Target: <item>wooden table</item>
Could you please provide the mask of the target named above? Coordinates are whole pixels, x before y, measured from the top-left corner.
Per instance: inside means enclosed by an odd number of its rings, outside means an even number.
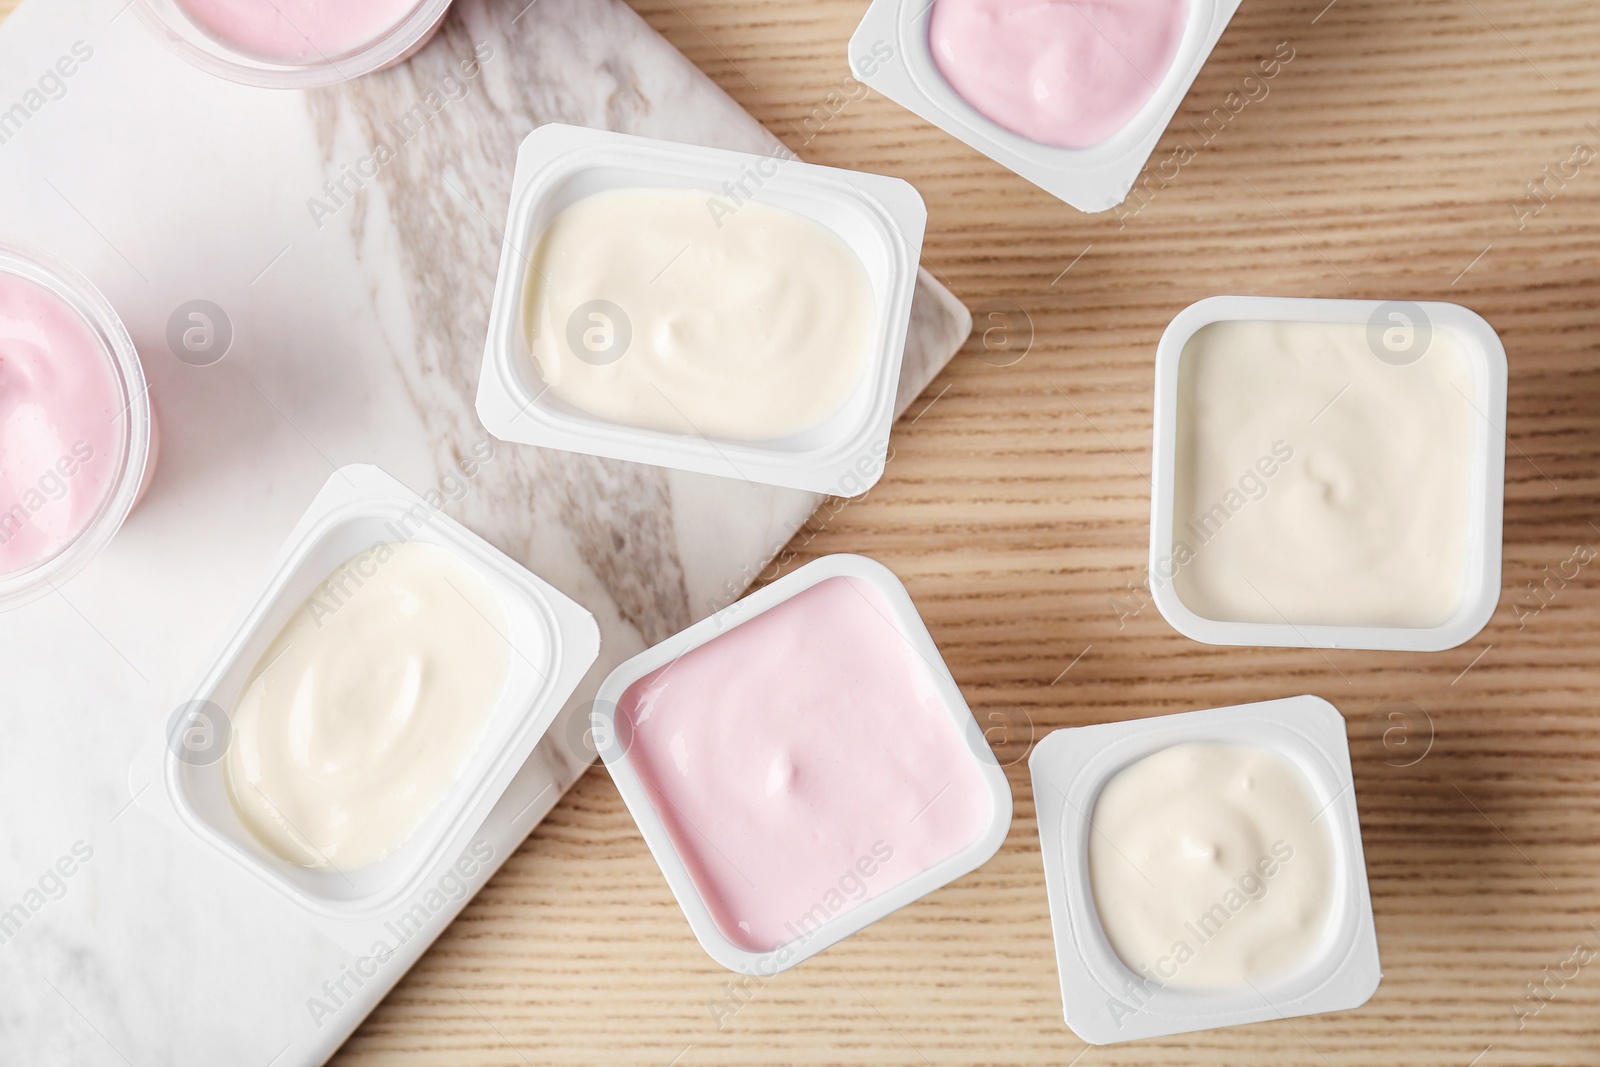
[[[976,713],[989,726],[1018,801],[1010,838],[989,865],[793,970],[763,983],[724,972],[699,949],[604,770],[590,772],[336,1058],[341,1067],[554,1064],[1440,1064],[1600,1064],[1600,649],[1600,562],[1534,593],[1582,545],[1600,545],[1600,160],[1563,167],[1580,141],[1600,152],[1600,23],[1589,0],[1247,0],[1152,158],[1194,147],[1195,159],[1128,217],[1080,215],[885,100],[850,87],[843,55],[863,0],[633,0],[639,12],[808,160],[902,175],[920,187],[932,211],[924,261],[979,313],[979,334],[899,426],[887,478],[865,498],[823,510],[792,546],[788,568],[827,551],[866,552],[903,576]],[[1225,292],[1457,300],[1483,313],[1502,333],[1511,361],[1503,597],[1494,621],[1466,647],[1431,655],[1212,648],[1179,637],[1137,593],[1147,544],[1152,356],[1164,323],[1191,300]],[[1029,742],[1055,728],[1303,693],[1324,695],[1347,715],[1385,978],[1376,998],[1359,1011],[1091,1050],[1063,1026],[1026,760]],[[1270,82],[1244,81],[1284,41],[1294,57]],[[1525,189],[1550,169],[1570,175],[1546,185],[1542,211]],[[810,121],[834,89],[853,100]],[[1587,967],[1570,962],[1579,944],[1595,952]]]

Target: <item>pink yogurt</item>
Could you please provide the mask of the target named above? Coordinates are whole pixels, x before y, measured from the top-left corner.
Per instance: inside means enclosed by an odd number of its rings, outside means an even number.
[[[225,45],[251,57],[282,63],[312,63],[339,57],[366,46],[405,20],[419,5],[419,0],[179,0],[181,7],[200,28]]]
[[[1153,96],[1175,58],[1186,25],[1189,0],[935,0],[930,20],[929,39],[934,63],[953,90],[989,120],[1035,142],[1064,148],[1087,148],[1102,143],[1121,130]]]
[[[989,826],[994,800],[971,752],[930,680],[930,667],[894,624],[892,610],[875,586],[853,577],[833,577],[810,587],[632,684],[618,703],[618,731],[627,736],[628,755],[718,927],[731,942],[750,951],[772,951],[965,849]]]
[[[51,558],[85,532],[112,493],[118,477],[124,435],[120,381],[106,347],[81,315],[48,289],[16,275],[0,271],[0,573],[15,572]]]

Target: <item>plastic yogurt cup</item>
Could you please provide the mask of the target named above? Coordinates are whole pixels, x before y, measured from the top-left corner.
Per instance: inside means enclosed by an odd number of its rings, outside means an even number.
[[[519,150],[476,407],[485,427],[500,439],[810,491],[853,497],[872,487],[884,470],[927,210],[915,189],[900,179],[807,164],[788,156],[749,154],[550,123],[532,132]],[[857,345],[859,358],[846,380],[837,365],[808,379],[805,364],[831,314],[856,328],[841,334]],[[586,408],[573,398],[619,399],[627,388],[643,394],[634,408],[648,416],[634,423]],[[565,225],[577,215],[593,227],[609,217],[606,204],[631,220],[588,240]],[[653,197],[660,205],[660,224],[651,229],[648,207]],[[725,411],[694,409],[726,394]],[[769,406],[778,416],[764,424],[755,412]],[[817,414],[811,422],[789,418],[802,409]],[[672,376],[660,383],[650,378],[652,367]],[[828,301],[843,285],[850,300]],[[638,239],[638,255],[619,246]]]
[[[1328,701],[1307,695],[1231,707],[1054,731],[1036,745],[1030,763],[1066,1024],[1091,1044],[1106,1044],[1360,1007],[1373,995],[1382,977],[1344,720]],[[1251,754],[1259,765],[1280,764],[1306,795],[1288,818],[1267,794],[1255,799],[1265,826],[1288,837],[1253,837],[1240,829],[1251,812],[1252,787],[1261,783],[1239,775],[1225,795],[1207,796],[1205,789],[1160,799],[1177,807],[1150,807],[1155,833],[1132,836],[1126,820],[1104,819],[1101,809],[1120,776],[1152,762],[1209,749]],[[1118,863],[1145,864],[1153,879],[1125,882],[1157,900],[1154,911],[1124,910],[1115,917],[1124,929],[1162,911],[1185,921],[1172,927],[1154,956],[1128,959],[1114,947],[1102,901],[1096,894],[1094,864],[1107,857]],[[1288,964],[1229,982],[1196,982],[1209,953],[1236,949],[1238,932],[1266,916],[1281,922],[1304,910],[1321,917]],[[1198,897],[1186,881],[1162,877],[1187,867],[1215,876]],[[1169,780],[1145,779],[1149,792],[1180,792],[1166,767]],[[1170,837],[1174,817],[1203,840]],[[1309,889],[1318,889],[1319,911],[1301,896]],[[1161,893],[1172,893],[1178,909],[1162,908]],[[1124,792],[1114,805],[1126,809],[1130,799]]]
[[[847,48],[851,70],[861,81],[1057,197],[1086,212],[1109,211],[1124,200],[1170,120],[1237,9],[1240,0],[1185,0],[1186,6],[1175,11],[1169,0],[1147,3],[1148,11],[1116,12],[1142,6],[1135,0],[1109,5],[1069,5],[1101,9],[1102,25],[1064,5],[998,5],[979,0],[951,0],[947,12],[937,10],[947,0],[873,0]],[[1075,90],[1087,98],[1072,118],[1069,109],[1044,120],[1036,86],[1014,83],[1031,57],[1055,98]],[[954,55],[934,54],[939,42],[966,47]],[[1094,68],[1096,77],[1074,77],[1084,65]],[[1015,25],[996,23],[996,17],[1016,19]]]
[[[146,775],[157,783],[174,823],[338,933],[381,919],[461,853],[598,655],[599,629],[589,613],[376,467],[355,464],[335,472],[291,534],[197,686],[169,721],[161,749],[134,768],[134,782]],[[290,862],[247,824],[230,792],[229,761],[233,719],[241,699],[283,625],[315,597],[330,614],[339,611],[353,588],[382,575],[383,561],[370,553],[374,546],[414,543],[443,549],[460,566],[474,572],[498,611],[486,622],[508,646],[507,667],[480,730],[457,774],[401,842],[375,861],[349,866]]]
[[[428,42],[447,13],[451,0],[340,0],[334,3],[292,0],[135,0],[140,14],[166,45],[198,68],[238,83],[267,88],[305,89],[335,84],[402,62]]]
[[[1478,633],[1493,614],[1500,592],[1507,369],[1504,349],[1490,324],[1455,304],[1218,296],[1199,302],[1173,318],[1156,354],[1150,576],[1153,598],[1168,623],[1195,640],[1216,644],[1435,651],[1456,647]]]
[[[1006,778],[902,585],[887,568],[862,556],[832,554],[801,568],[619,666],[600,687],[593,716],[599,751],[701,946],[725,968],[765,977],[789,968],[986,862],[1000,846],[1010,825],[1011,797]]]
[[[108,544],[137,502],[154,469],[155,440],[153,418],[145,377],[131,338],[108,301],[76,270],[47,254],[0,239],[0,491],[0,610],[42,595],[83,568]]]

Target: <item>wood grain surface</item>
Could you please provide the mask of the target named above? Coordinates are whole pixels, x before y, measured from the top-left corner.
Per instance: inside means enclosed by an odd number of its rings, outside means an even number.
[[[980,332],[899,426],[887,477],[863,499],[826,505],[786,554],[785,570],[824,552],[866,552],[901,574],[1008,769],[1017,804],[1011,836],[990,864],[791,971],[763,983],[725,973],[698,948],[604,769],[592,769],[334,1060],[340,1067],[586,1064],[1227,1064],[1600,1065],[1600,649],[1600,561],[1533,591],[1585,545],[1600,546],[1600,157],[1545,185],[1543,210],[1525,189],[1588,144],[1600,152],[1600,19],[1589,0],[1246,0],[1152,158],[1194,148],[1194,158],[1134,213],[1082,216],[891,103],[849,85],[843,52],[864,0],[631,0],[639,12],[807,160],[898,174],[919,186],[931,211],[924,262],[978,313]],[[1511,363],[1503,596],[1493,622],[1466,647],[1428,655],[1203,647],[1174,633],[1138,589],[1148,539],[1152,354],[1164,324],[1189,301],[1220,293],[1457,300],[1483,313],[1502,333]],[[1347,716],[1385,980],[1371,1003],[1357,1011],[1105,1048],[1088,1048],[1063,1026],[1026,758],[1031,741],[1056,728],[1303,693],[1326,696]],[[1274,50],[1294,55],[1270,81],[1245,81]]]

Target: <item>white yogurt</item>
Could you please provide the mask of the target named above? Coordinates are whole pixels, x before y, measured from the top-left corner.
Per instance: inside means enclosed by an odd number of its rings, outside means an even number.
[[[1287,758],[1271,750],[1236,744],[1187,742],[1169,746],[1122,769],[1107,782],[1094,806],[1088,852],[1090,885],[1102,928],[1115,951],[1130,968],[1158,986],[1176,989],[1242,988],[1280,975],[1312,957],[1328,923],[1336,884],[1332,846],[1308,781]]]
[[[876,343],[874,293],[864,266],[844,240],[807,217],[760,202],[732,200],[686,189],[620,188],[589,194],[561,210],[548,224],[531,256],[524,293],[524,328],[535,369],[553,396],[590,415],[631,427],[737,441],[775,440],[818,427],[844,406],[865,375]]]
[[[352,870],[388,857],[404,842],[458,777],[499,698],[510,665],[504,614],[485,578],[443,547],[419,542],[379,545],[344,562],[300,605],[263,654],[235,710],[225,768],[227,790],[242,821],[263,844],[285,860],[306,867]]]
[[[1221,321],[1202,327],[1187,341],[1179,366],[1173,543],[1164,574],[1190,612],[1226,622],[1421,628],[1440,625],[1460,611],[1467,589],[1474,481],[1474,369],[1463,345],[1451,331],[1436,327],[1424,356],[1401,366],[1375,355],[1367,327],[1359,323]]]

